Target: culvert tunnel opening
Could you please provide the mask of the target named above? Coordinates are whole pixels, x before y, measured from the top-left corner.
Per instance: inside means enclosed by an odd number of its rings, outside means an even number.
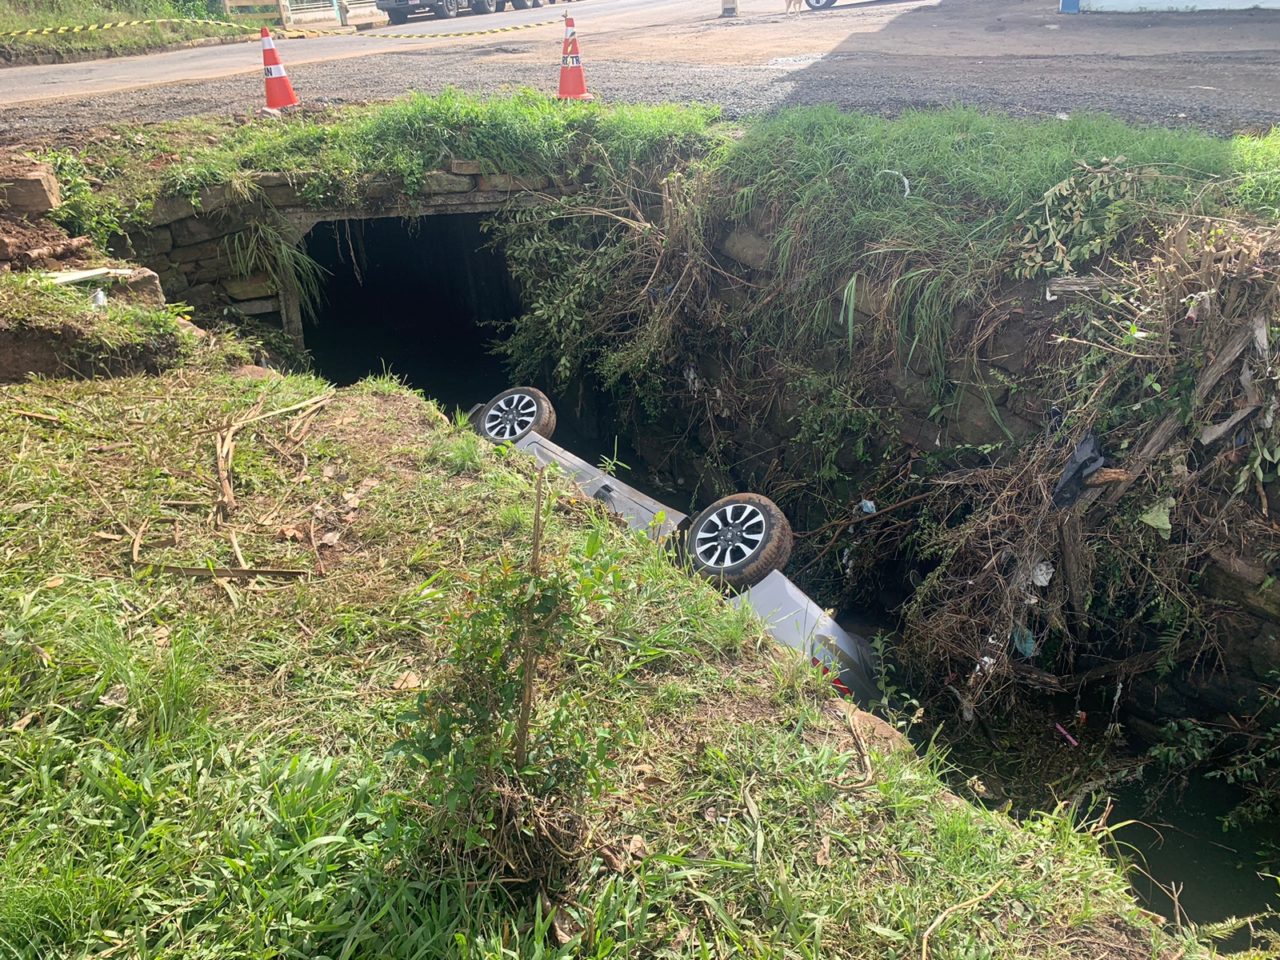
[[[319,374],[339,385],[347,385],[368,376],[390,373],[437,400],[444,409],[468,408],[510,386],[502,361],[492,350],[496,325],[520,315],[520,294],[501,251],[492,246],[483,231],[481,214],[456,214],[406,219],[392,218],[321,222],[304,238],[305,252],[324,270],[323,291],[314,316],[305,325],[305,340]]]
[[[305,321],[304,338],[318,373],[340,387],[369,376],[390,373],[438,402],[447,413],[482,403],[515,384],[495,349],[504,322],[514,320],[522,311],[520,292],[501,249],[494,246],[483,228],[486,213],[463,213],[404,218],[328,221],[317,224],[304,239],[304,251],[323,269],[322,294],[313,317]],[[653,496],[671,495],[673,489],[640,467],[638,454],[621,438],[604,395],[580,384],[571,392],[558,391],[545,381],[532,383],[549,394],[557,412],[556,441],[593,464],[610,459],[623,479]]]

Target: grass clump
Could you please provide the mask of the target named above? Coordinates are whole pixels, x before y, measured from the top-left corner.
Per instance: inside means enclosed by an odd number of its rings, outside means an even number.
[[[536,517],[532,466],[452,426],[430,405],[385,378],[337,392],[310,376],[242,380],[197,357],[193,365],[155,378],[31,383],[0,388],[0,677],[0,941],[12,957],[181,956],[185,958],[661,955],[895,957],[931,957],[1169,957],[1203,953],[1193,942],[1168,936],[1134,905],[1096,838],[1051,817],[1025,828],[954,800],[923,762],[797,661],[777,656],[756,625],[553,478]],[[439,779],[392,748],[422,730],[414,703],[449,704],[487,676],[456,669],[463,651],[492,649],[498,667],[551,583],[562,624],[540,654],[527,769],[516,768],[480,810],[450,803]],[[485,741],[505,757],[511,731],[503,712]],[[559,867],[535,877],[519,870],[531,849]],[[237,424],[233,454],[220,470],[217,438]],[[533,530],[540,529],[541,581],[530,580]],[[469,756],[458,741],[434,746],[441,758]],[[38,405],[50,420],[8,415]]]
[[[15,378],[30,368],[47,374],[115,372],[158,370],[178,363],[195,348],[195,336],[190,326],[182,326],[190,312],[183,303],[159,306],[134,300],[114,288],[103,306],[93,304],[93,284],[58,285],[37,275],[0,274],[0,339],[8,355],[0,363],[0,378]]]
[[[122,129],[73,156],[53,152],[43,158],[69,166],[82,179],[87,171],[105,183],[104,189],[79,191],[82,204],[68,229],[91,230],[100,222],[122,229],[143,223],[157,196],[179,196],[198,200],[202,190],[224,186],[246,197],[253,195],[258,172],[292,174],[303,199],[318,205],[360,204],[371,181],[392,182],[410,197],[431,191],[431,173],[446,169],[452,159],[480,161],[487,170],[509,174],[542,176],[570,182],[589,177],[597,164],[620,163],[645,176],[660,175],[688,156],[702,152],[718,140],[712,128],[717,113],[708,107],[567,105],[528,90],[508,97],[481,98],[449,89],[437,96],[415,94],[391,104],[296,116],[272,123],[244,123],[205,119]]]
[[[61,62],[107,56],[121,56],[151,51],[188,40],[209,37],[232,37],[248,28],[177,22],[115,28],[111,30],[13,37],[0,36],[0,60],[13,64],[35,62]],[[229,20],[218,0],[0,0],[0,34],[24,30],[111,23],[130,20],[225,21]]]
[[[929,369],[942,398],[956,311],[979,310],[1018,267],[1021,238],[1050,191],[1078,171],[1080,163],[1112,163],[1140,182],[1124,197],[1109,183],[1094,194],[1083,239],[1099,241],[1081,265],[1128,237],[1151,216],[1205,202],[1206,191],[1217,206],[1264,214],[1275,209],[1275,191],[1280,188],[1280,144],[1275,135],[1224,140],[1193,132],[1134,127],[1099,115],[1047,121],[1013,119],[962,108],[905,114],[893,119],[839,112],[833,108],[800,108],[749,125],[742,137],[715,154],[692,206],[701,209],[704,229],[719,230],[721,222],[707,216],[716,209],[730,225],[745,224],[768,236],[771,245],[767,285],[750,292],[733,323],[754,351],[800,355],[844,343],[851,349],[871,313],[887,322],[890,346],[904,362]],[[676,295],[670,306],[651,294],[676,276],[662,276],[647,284],[624,272],[609,292],[622,305],[592,331],[595,361],[583,360],[610,381],[620,368],[634,381],[651,381],[651,360],[701,326],[687,296]],[[581,245],[594,244],[602,230],[613,228],[611,246],[645,247],[646,231],[626,231],[600,217],[586,226]],[[552,369],[568,338],[558,335],[526,364]],[[654,313],[670,313],[666,339],[635,349],[652,331]],[[526,283],[532,290],[554,275],[529,262]],[[685,209],[672,222],[645,226],[679,233],[687,228]],[[625,258],[634,250],[600,252],[598,258]],[[626,320],[632,336],[618,335],[617,320]],[[540,301],[527,320],[534,326],[542,314]],[[678,261],[662,267],[687,275]]]

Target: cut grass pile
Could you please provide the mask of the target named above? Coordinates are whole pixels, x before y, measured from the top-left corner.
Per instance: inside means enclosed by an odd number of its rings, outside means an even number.
[[[586,839],[563,883],[533,892],[475,853],[458,854],[414,769],[388,753],[403,731],[396,717],[436,680],[459,615],[511,601],[492,587],[529,560],[534,482],[529,464],[450,424],[426,401],[386,379],[335,392],[311,376],[247,378],[226,373],[217,354],[155,378],[32,382],[0,388],[0,933],[5,957],[359,958],[616,956],[909,958],[1184,957],[1204,949],[1166,934],[1135,906],[1096,836],[1050,816],[1020,826],[946,794],[932,762],[893,747],[862,714],[849,714],[824,683],[652,546],[552,483],[544,562],[592,581],[591,604],[542,667],[534,730],[550,725],[550,704],[569,705],[608,747],[600,781],[580,807]],[[230,508],[214,464],[219,427],[255,416],[235,434]],[[244,567],[305,572],[255,579],[213,572]]]
[[[14,31],[69,26],[79,26],[147,19],[229,21],[220,3],[206,3],[202,0],[0,0],[0,63],[62,62],[98,57],[121,56],[152,51],[190,40],[208,37],[235,37],[239,33],[249,35],[249,28],[228,27],[196,22],[155,24],[40,36],[7,37],[3,35]]]

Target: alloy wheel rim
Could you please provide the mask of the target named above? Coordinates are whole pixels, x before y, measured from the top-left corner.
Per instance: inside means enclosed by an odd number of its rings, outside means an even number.
[[[695,535],[694,553],[706,567],[719,568],[740,564],[758,552],[764,541],[766,525],[764,514],[755,505],[735,503],[726,505],[718,509],[702,523]]]
[[[531,428],[537,416],[537,401],[527,394],[517,393],[503,398],[493,405],[486,415],[484,425],[485,433],[494,439],[504,441],[514,440]]]

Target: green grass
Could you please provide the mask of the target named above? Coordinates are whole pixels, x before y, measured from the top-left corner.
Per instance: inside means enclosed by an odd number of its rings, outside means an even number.
[[[370,180],[391,181],[412,197],[428,187],[427,175],[455,159],[479,161],[490,171],[571,180],[590,175],[596,166],[607,163],[658,179],[684,158],[705,152],[720,140],[711,130],[716,112],[707,108],[664,106],[603,106],[576,102],[562,103],[528,91],[508,97],[484,99],[448,90],[436,97],[416,94],[390,104],[289,117],[269,124],[202,118],[118,130],[118,137],[86,145],[85,150],[56,152],[46,157],[61,165],[63,179],[76,180],[86,173],[105,182],[105,189],[91,190],[86,182],[72,194],[74,227],[93,230],[105,239],[109,228],[144,222],[157,196],[199,197],[201,190],[220,186],[246,197],[255,191],[254,175],[265,170],[293,175],[303,198],[317,205],[359,202]]]
[[[101,56],[122,56],[154,50],[192,39],[235,36],[238,29],[194,23],[173,23],[44,36],[0,37],[0,62],[25,63],[40,60],[65,61]],[[228,21],[220,3],[201,0],[0,0],[0,34],[21,30],[120,22],[124,20],[157,19]]]
[[[525,370],[553,370],[564,380],[590,373],[604,383],[626,382],[629,390],[655,389],[654,359],[679,354],[700,338],[716,345],[732,329],[739,368],[727,388],[753,392],[760,363],[805,363],[819,351],[830,361],[858,366],[854,345],[868,364],[892,351],[896,360],[928,375],[940,401],[946,401],[956,315],[981,312],[1022,265],[1027,230],[1042,216],[1047,193],[1087,165],[1114,164],[1131,198],[1109,183],[1091,193],[1074,245],[1101,237],[1104,252],[1120,249],[1149,223],[1166,222],[1193,210],[1275,219],[1280,203],[1280,133],[1219,138],[1191,131],[1135,127],[1101,115],[1076,116],[1066,121],[1016,119],[964,108],[906,113],[895,118],[843,113],[832,108],[796,108],[747,124],[739,137],[695,143],[665,163],[697,180],[674,217],[646,209],[668,243],[666,263],[646,255],[654,230],[624,230],[598,212],[620,206],[618,194],[654,188],[623,176],[576,203],[502,231],[533,303],[514,331]],[[668,286],[695,300],[702,294],[689,285],[690,269],[715,274],[708,252],[728,228],[740,223],[766,236],[770,252],[767,273],[737,298],[729,321],[691,322],[677,300],[670,313],[652,291]],[[682,362],[667,371],[669,392],[685,379]],[[580,308],[569,308],[574,289],[596,288]],[[1077,256],[1071,267],[1086,270],[1101,258]],[[820,405],[837,387],[827,383],[811,400]],[[669,252],[686,247],[686,233],[692,263]],[[619,309],[600,313],[598,302],[620,303]]]
[[[1136,908],[1096,837],[1049,816],[1022,827],[947,795],[932,762],[851,727],[828,686],[655,549],[555,483],[544,545],[548,564],[593,579],[592,599],[543,670],[534,729],[549,726],[552,705],[569,702],[609,746],[600,782],[579,804],[587,839],[570,872],[541,898],[506,882],[493,862],[455,851],[414,770],[388,753],[402,732],[396,716],[437,676],[455,615],[510,599],[489,593],[499,568],[528,560],[533,482],[530,464],[491,448],[385,377],[341,391],[304,426],[296,413],[266,418],[238,432],[233,469],[238,505],[227,526],[214,525],[213,429],[233,418],[327,395],[327,384],[306,376],[240,381],[199,356],[194,365],[156,378],[34,383],[0,388],[0,762],[0,941],[6,956],[161,958],[716,956],[916,958],[931,925],[930,958],[1201,955],[1202,948],[1166,935]],[[310,570],[303,581],[225,581],[167,573],[159,565],[237,565],[231,531],[247,565]],[[39,409],[57,422],[11,415],[14,409]]]
[[[1011,250],[1026,212],[1080,163],[1122,158],[1129,168],[1151,172],[1143,213],[1155,209],[1175,215],[1216,186],[1223,204],[1274,217],[1280,193],[1280,133],[1223,139],[1191,131],[1135,127],[1104,116],[1084,115],[1065,120],[1024,120],[963,109],[907,113],[893,120],[816,108],[788,111],[750,128],[728,153],[722,169],[723,191],[733,220],[766,210],[775,236],[777,282],[790,292],[781,323],[798,343],[828,341],[839,303],[831,296],[858,275],[887,289],[897,316],[900,352],[943,364],[955,309],[980,307],[1009,270]]]
[[[85,371],[159,369],[176,363],[194,349],[194,336],[180,327],[179,320],[189,317],[189,309],[180,304],[159,307],[131,299],[118,288],[112,288],[105,307],[95,308],[92,303],[94,284],[56,285],[33,274],[0,274],[0,336],[5,337],[6,349],[17,349],[18,342],[52,350],[64,368]]]

